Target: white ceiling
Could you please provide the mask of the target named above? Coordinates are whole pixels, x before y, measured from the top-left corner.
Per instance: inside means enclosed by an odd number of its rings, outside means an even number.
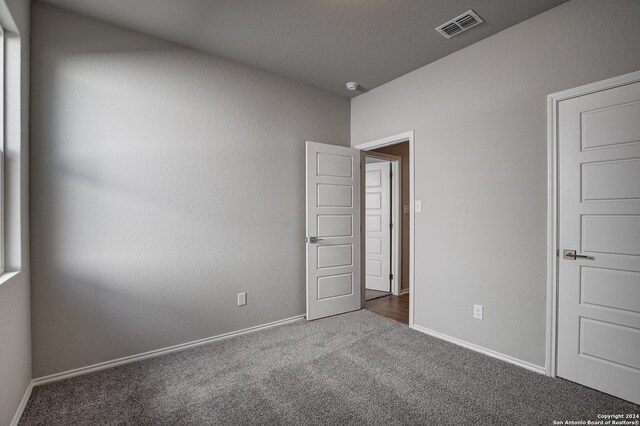
[[[345,97],[352,97],[362,92],[347,92],[345,82],[358,81],[364,90],[369,90],[560,4],[567,0],[42,0],[47,3],[210,53],[319,87]],[[486,22],[448,40],[436,32],[434,28],[470,9],[475,10]]]

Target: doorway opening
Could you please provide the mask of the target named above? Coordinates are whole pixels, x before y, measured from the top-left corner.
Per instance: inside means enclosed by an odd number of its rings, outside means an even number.
[[[363,153],[363,172],[361,182],[363,204],[362,215],[363,230],[362,247],[363,280],[362,278],[363,308],[405,324],[412,325],[413,241],[413,156],[413,133],[412,132],[357,146]]]
[[[401,192],[401,157],[377,152],[371,151],[365,154],[365,177],[364,181],[365,193],[365,220],[364,224],[365,240],[365,300],[369,301],[392,294],[400,295],[402,274],[401,263],[401,246],[397,243],[401,241],[401,225],[402,217],[399,211]]]

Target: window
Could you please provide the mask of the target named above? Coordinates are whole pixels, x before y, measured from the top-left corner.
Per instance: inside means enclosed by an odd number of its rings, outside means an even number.
[[[5,32],[0,24],[0,113],[0,273],[5,273],[5,184],[5,151],[6,147],[5,140],[5,91]]]
[[[27,188],[23,188],[23,167],[27,167],[26,158],[22,155],[23,141],[27,134],[28,114],[28,98],[22,88],[22,83],[28,83],[28,50],[28,46],[23,46],[18,27],[5,4],[0,10],[0,100],[0,172],[0,285],[18,275],[22,268],[26,253],[23,253],[23,243],[27,237],[22,231],[22,225],[28,222],[27,210],[23,211],[23,205],[27,200]],[[28,23],[27,9],[17,9],[21,14],[21,23]],[[0,5],[4,4],[4,0],[0,0]]]

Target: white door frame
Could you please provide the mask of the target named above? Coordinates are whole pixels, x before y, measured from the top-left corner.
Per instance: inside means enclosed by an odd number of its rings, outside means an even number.
[[[557,138],[558,132],[558,105],[561,101],[633,83],[640,81],[640,71],[631,73],[556,93],[548,95],[547,99],[548,121],[547,119],[548,137],[548,204],[547,227],[548,231],[547,242],[547,311],[545,367],[546,375],[556,378],[557,358],[558,269],[558,255],[559,251],[558,242],[558,213],[559,209],[558,194],[558,142]]]
[[[393,295],[399,296],[401,289],[401,277],[402,273],[401,256],[402,251],[401,236],[402,223],[401,176],[401,157],[389,154],[374,152],[365,153],[365,157],[370,157],[389,161],[391,165],[392,176],[391,183],[392,190],[391,205],[391,219],[393,226],[391,230],[392,252],[392,264],[391,273],[393,277],[391,281],[391,291]],[[366,212],[366,205],[363,206]]]
[[[368,151],[379,148],[404,142],[409,142],[409,161],[410,209],[410,218],[409,245],[410,249],[409,258],[409,326],[413,328],[414,322],[414,301],[415,283],[414,256],[415,252],[414,231],[415,190],[414,173],[414,132],[413,130],[357,145],[353,148],[364,151]],[[361,274],[361,282],[363,306],[364,308],[364,300],[365,278],[364,274]],[[361,261],[362,265],[361,270],[364,270],[364,251],[361,251]],[[364,181],[362,177],[361,187]],[[363,238],[365,233],[361,232]],[[365,244],[363,240],[361,244]],[[364,194],[365,191],[360,191]]]

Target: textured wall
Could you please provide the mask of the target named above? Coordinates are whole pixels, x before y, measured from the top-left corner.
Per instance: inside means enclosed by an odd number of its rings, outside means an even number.
[[[28,228],[29,223],[28,199],[29,61],[29,46],[30,0],[5,0],[13,22],[1,22],[5,28],[5,75],[6,81],[4,101],[6,114],[4,148],[4,159],[5,267],[7,271],[18,272],[8,279],[5,275],[0,285],[0,426],[10,424],[24,395],[31,378],[31,339]]]
[[[349,145],[349,110],[347,100],[292,81],[37,3],[33,5],[32,82],[32,142],[31,195],[34,376],[37,377],[303,314],[305,309],[304,250],[304,140]],[[236,293],[248,291],[248,306],[236,307]]]
[[[404,213],[404,205],[410,205],[410,172],[409,143],[405,142],[377,149],[373,152],[385,153],[401,157],[401,189],[402,193],[401,200],[402,205],[401,209]],[[402,213],[401,230],[402,234],[401,239],[401,289],[408,289],[409,285],[410,235],[410,219],[409,214]]]
[[[416,215],[416,254],[415,324],[540,365],[545,363],[547,194],[546,95],[555,92],[640,69],[640,2],[627,0],[573,0],[360,96],[352,101],[352,145],[415,129],[415,195],[422,203],[423,212]],[[482,322],[472,318],[473,303],[484,304],[485,318]]]

